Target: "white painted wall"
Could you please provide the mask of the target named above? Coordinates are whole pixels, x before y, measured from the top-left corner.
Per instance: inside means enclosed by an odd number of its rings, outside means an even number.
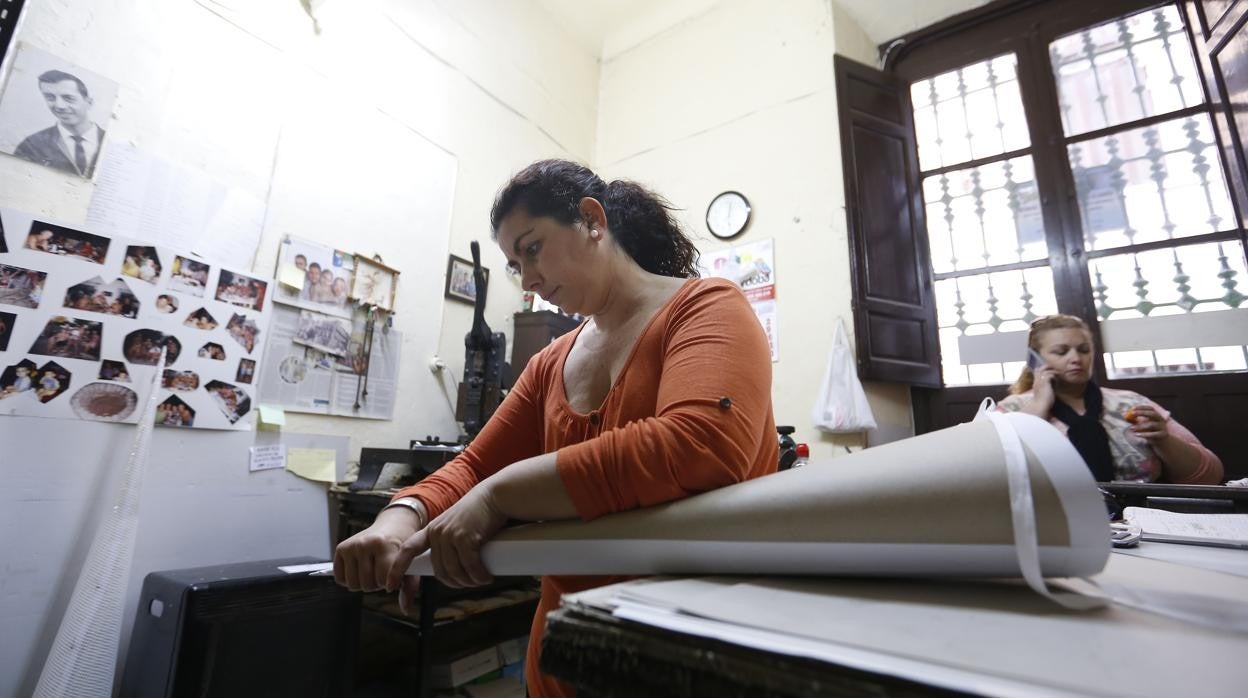
[[[469,240],[481,239],[494,281],[487,317],[492,327],[512,335],[511,316],[519,307],[519,290],[503,274],[503,257],[489,241],[488,212],[494,193],[512,172],[541,156],[589,160],[594,144],[598,62],[532,2],[360,0],[321,2],[314,23],[297,0],[135,0],[108,4],[66,0],[50,0],[28,6],[18,38],[121,82],[114,119],[106,125],[112,143],[130,143],[147,153],[198,169],[270,203],[265,230],[253,269],[271,276],[280,237],[290,234],[381,256],[401,272],[395,327],[404,333],[400,403],[393,422],[289,415],[290,430],[351,435],[353,447],[403,445],[413,436],[456,434],[451,405],[454,387],[427,369],[431,356],[441,353],[456,378],[462,377],[463,337],[471,323],[471,306],[442,301],[447,252],[467,258]],[[0,155],[0,204],[37,212],[72,223],[84,220],[93,185],[13,158]]]
[[[684,210],[682,218],[704,252],[724,246],[705,230],[705,208],[716,193],[731,188],[745,193],[753,205],[753,220],[747,232],[732,243],[775,238],[780,358],[774,366],[773,391],[777,423],[797,425],[799,439],[811,442],[813,456],[832,455],[835,445],[862,446],[861,436],[819,437],[809,417],[826,364],[836,318],[842,317],[852,333],[848,247],[833,65],[834,52],[874,66],[875,49],[860,29],[829,0],[789,0],[783,13],[767,0],[724,0],[677,25],[603,60],[595,163],[605,176],[634,178],[652,185]],[[879,440],[913,434],[907,388],[873,383],[866,389],[881,428]]]
[[[443,279],[448,251],[467,258],[469,239],[489,240],[488,211],[493,195],[509,174],[535,159],[554,156],[590,160],[596,125],[598,63],[531,1],[335,0],[317,3],[315,25],[298,0],[47,0],[29,4],[17,38],[116,80],[121,85],[114,118],[105,124],[110,140],[201,171],[270,203],[264,234],[253,269],[271,275],[279,239],[287,233],[381,256],[401,271],[395,327],[404,333],[400,402],[393,422],[289,415],[286,430],[349,437],[352,458],[361,446],[399,446],[428,433],[455,436],[452,408],[427,362],[441,352],[456,378],[462,376],[463,337],[471,322],[470,306],[442,302]],[[5,536],[0,537],[0,696],[20,695],[32,687],[101,507],[128,448],[128,430],[114,425],[4,418],[0,422],[0,509]],[[162,455],[144,489],[135,578],[147,571],[268,557],[329,552],[324,489],[283,472],[247,474],[246,447],[266,435],[157,432],[156,452]],[[93,185],[7,156],[0,156],[0,207],[22,208],[71,223],[84,221]],[[492,326],[511,335],[510,315],[519,308],[519,291],[505,278],[501,252],[485,243],[485,261],[495,280],[488,316]],[[430,171],[454,180],[430,182]]]
[[[5,445],[0,460],[5,483],[0,502],[0,608],[0,697],[31,696],[104,511],[112,504],[133,440],[133,426],[81,422],[67,439],[66,421],[7,416],[0,425],[0,438]],[[131,575],[122,613],[119,669],[123,661],[143,579],[150,571],[299,556],[326,557],[330,551],[330,516],[324,487],[277,469],[249,474],[246,466],[247,448],[258,439],[254,433],[156,429],[142,488]],[[280,438],[289,447],[335,449],[345,464],[348,438],[282,434]],[[278,435],[259,435],[259,443],[273,442]]]

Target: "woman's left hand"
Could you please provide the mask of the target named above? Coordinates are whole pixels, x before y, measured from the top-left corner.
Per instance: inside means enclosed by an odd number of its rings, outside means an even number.
[[[1154,444],[1166,441],[1170,435],[1168,426],[1169,418],[1151,405],[1143,404],[1130,409],[1135,418],[1130,428],[1133,433]]]
[[[494,579],[480,560],[480,547],[502,528],[508,519],[494,504],[488,485],[478,485],[456,503],[404,542],[390,573],[391,577],[404,575],[413,558],[430,549],[435,578],[450,587],[470,587],[488,584]]]

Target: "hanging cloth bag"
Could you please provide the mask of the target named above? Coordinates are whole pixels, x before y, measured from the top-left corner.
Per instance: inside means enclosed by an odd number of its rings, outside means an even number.
[[[838,318],[833,342],[829,355],[828,364],[812,414],[815,426],[821,431],[831,433],[856,433],[876,428],[876,422],[861,383],[858,378],[855,363],[847,338],[843,321]]]

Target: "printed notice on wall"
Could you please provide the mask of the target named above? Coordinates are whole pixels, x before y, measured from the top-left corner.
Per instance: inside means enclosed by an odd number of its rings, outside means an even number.
[[[276,444],[278,445],[257,446],[250,447],[250,471],[256,471],[270,469],[284,468],[286,464],[285,444]]]
[[[772,363],[778,362],[778,333],[774,252],[774,239],[765,239],[709,252],[701,255],[699,262],[699,269],[703,277],[716,277],[730,280],[742,288],[767,336]]]
[[[362,312],[357,312],[351,321],[293,307],[278,306],[274,312],[270,340],[264,359],[271,371],[260,384],[260,394],[265,403],[280,405],[287,411],[370,419],[391,419],[396,401],[402,333],[385,328],[378,322],[373,334],[372,348],[367,360],[367,370],[360,374],[363,364],[360,350],[364,343],[365,325]]]

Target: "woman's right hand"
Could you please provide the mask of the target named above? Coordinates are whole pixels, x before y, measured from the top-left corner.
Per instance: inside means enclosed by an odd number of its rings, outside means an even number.
[[[1048,366],[1044,366],[1034,370],[1033,395],[1032,399],[1022,411],[1047,420],[1050,414],[1056,399],[1054,384],[1057,372]]]
[[[336,582],[352,591],[395,591],[386,586],[387,575],[397,556],[403,543],[422,528],[420,515],[406,507],[393,507],[382,511],[371,526],[344,541],[337,546],[334,557],[334,576]],[[407,589],[419,580],[415,577],[405,577],[402,585],[409,599],[414,589]]]

